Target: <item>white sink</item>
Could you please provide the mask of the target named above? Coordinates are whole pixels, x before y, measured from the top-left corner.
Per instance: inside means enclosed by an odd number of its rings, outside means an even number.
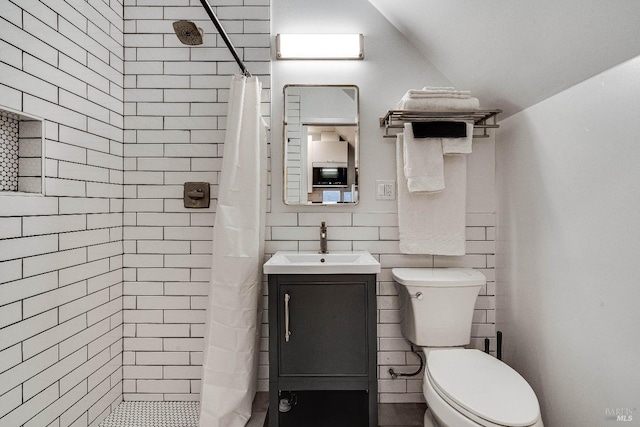
[[[278,251],[263,265],[263,272],[266,274],[372,274],[380,272],[380,263],[366,251],[358,251],[348,252],[338,251],[322,254],[315,252]]]

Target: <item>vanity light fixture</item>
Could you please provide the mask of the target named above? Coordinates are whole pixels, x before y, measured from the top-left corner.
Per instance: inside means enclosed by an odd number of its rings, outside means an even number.
[[[312,59],[320,60],[347,59],[359,60],[364,59],[364,36],[361,34],[276,34],[276,59],[297,59],[301,60]]]

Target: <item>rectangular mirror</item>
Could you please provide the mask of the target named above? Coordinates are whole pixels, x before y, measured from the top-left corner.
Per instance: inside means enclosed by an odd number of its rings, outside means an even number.
[[[284,90],[284,203],[291,205],[347,204],[355,204],[359,202],[358,181],[359,155],[359,98],[358,87],[354,85],[285,85]]]

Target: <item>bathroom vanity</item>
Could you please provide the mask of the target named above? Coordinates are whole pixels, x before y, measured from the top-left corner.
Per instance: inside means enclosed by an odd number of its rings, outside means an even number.
[[[289,253],[293,257],[299,255],[298,262],[284,263],[281,268],[274,267],[282,253],[277,253],[265,266],[269,284],[269,330],[270,398],[269,425],[276,427],[356,427],[377,426],[376,274],[381,267],[369,253],[349,253],[352,258],[338,258],[339,254]],[[361,261],[366,258],[367,263],[354,266],[354,255]]]

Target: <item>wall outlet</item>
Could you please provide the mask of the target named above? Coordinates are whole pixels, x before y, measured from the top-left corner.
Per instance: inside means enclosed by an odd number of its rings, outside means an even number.
[[[396,200],[396,182],[393,180],[375,180],[376,188],[376,200]]]

